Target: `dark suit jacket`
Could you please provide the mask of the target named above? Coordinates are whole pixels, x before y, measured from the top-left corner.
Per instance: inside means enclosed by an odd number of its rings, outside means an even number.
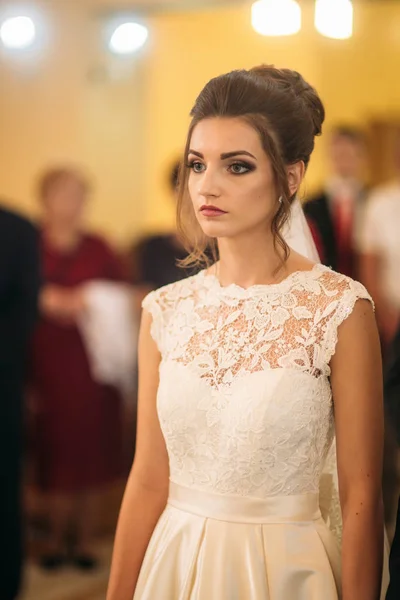
[[[334,223],[333,215],[331,210],[329,197],[326,192],[322,192],[311,198],[304,205],[304,210],[307,220],[311,221],[318,233],[320,242],[322,247],[323,259],[324,264],[330,267],[334,270],[338,271],[340,267],[337,242],[337,236]],[[368,189],[362,189],[357,200],[357,207],[361,207],[365,200]],[[356,257],[353,258],[355,263]],[[357,265],[353,264],[353,268]]]
[[[37,315],[37,301],[40,283],[40,276],[38,238],[35,228],[29,221],[7,210],[0,209],[0,470],[3,482],[0,495],[0,522],[2,558],[0,562],[0,596],[2,600],[15,600],[20,584],[22,553],[21,534],[20,483],[21,478],[23,382],[26,353],[30,335]]]
[[[307,219],[312,221],[318,232],[323,249],[324,263],[333,269],[337,271],[337,250],[336,239],[333,220],[329,204],[329,199],[327,193],[322,193],[308,200],[304,205],[304,211]]]
[[[11,371],[20,370],[23,365],[26,344],[37,316],[37,300],[40,283],[40,265],[38,241],[38,233],[34,226],[26,219],[9,211],[0,208],[0,386],[8,377]]]

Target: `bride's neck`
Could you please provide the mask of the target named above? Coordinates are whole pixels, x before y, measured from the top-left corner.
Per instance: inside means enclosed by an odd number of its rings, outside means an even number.
[[[214,266],[212,271],[218,278],[221,284],[225,286],[233,283],[244,288],[259,284],[266,284],[275,282],[285,276],[287,268],[283,260],[284,257],[283,250],[274,247],[273,240],[271,237],[271,241],[263,240],[263,243],[257,244],[251,240],[246,243],[237,243],[236,240],[226,239],[221,239],[218,243],[220,260]]]

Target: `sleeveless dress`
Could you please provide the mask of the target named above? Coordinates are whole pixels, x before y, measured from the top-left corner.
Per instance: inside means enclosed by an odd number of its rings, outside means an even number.
[[[294,273],[279,284],[253,286],[246,290],[234,284],[223,288],[216,277],[203,271],[193,277],[167,286],[149,294],[142,304],[152,315],[152,334],[162,355],[157,407],[170,462],[170,489],[168,502],[149,542],[133,600],[339,600],[341,593],[340,550],[337,491],[332,470],[323,471],[328,455],[334,451],[334,422],[329,363],[335,350],[339,325],[350,315],[357,299],[372,300],[362,285],[321,265],[315,265],[312,270]],[[320,492],[322,480],[330,482],[327,512],[332,508],[332,519],[321,513]]]

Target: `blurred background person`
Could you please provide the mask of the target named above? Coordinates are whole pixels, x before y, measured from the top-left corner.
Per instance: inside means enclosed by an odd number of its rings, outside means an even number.
[[[184,259],[187,254],[175,230],[168,233],[143,237],[133,248],[131,255],[131,266],[132,283],[140,288],[140,294],[144,297],[150,291],[184,278],[188,274],[179,265],[179,261]],[[176,202],[180,162],[175,160],[168,174],[168,184],[173,201]]]
[[[22,516],[21,486],[22,468],[23,393],[28,343],[37,315],[37,304],[40,282],[38,238],[35,228],[25,219],[0,207],[0,411],[0,460],[3,483],[0,496],[1,539],[3,554],[0,564],[0,597],[4,600],[15,600],[20,587],[23,549],[21,520]]]
[[[400,154],[400,128],[395,137],[393,159],[396,175],[393,181],[375,189],[370,195],[364,217],[359,240],[361,277],[375,301],[377,318],[380,329],[383,345],[387,348],[396,333],[400,319]]]
[[[358,129],[346,126],[337,126],[331,133],[329,143],[328,152],[331,174],[325,184],[324,189],[305,204],[304,209],[322,262],[337,271],[352,277],[357,277],[356,260],[355,237],[365,198],[366,192],[363,180],[363,172],[365,157],[365,143],[363,135]]]
[[[92,377],[89,359],[77,323],[84,310],[84,284],[96,280],[123,281],[123,273],[117,256],[101,238],[85,232],[83,220],[89,190],[87,182],[79,172],[68,168],[59,168],[46,172],[39,183],[39,195],[43,214],[41,238],[41,255],[44,278],[44,285],[40,300],[41,318],[34,335],[31,358],[31,388],[36,405],[37,419],[35,442],[36,473],[39,485],[46,497],[50,534],[46,551],[40,562],[45,569],[58,568],[69,558],[77,568],[90,569],[97,566],[92,543],[96,528],[99,494],[103,487],[121,475],[121,397],[114,387],[96,382]]]

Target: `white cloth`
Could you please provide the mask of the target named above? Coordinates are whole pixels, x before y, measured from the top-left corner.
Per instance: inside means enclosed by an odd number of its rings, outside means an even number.
[[[131,288],[124,284],[101,281],[95,281],[85,285],[84,289],[85,311],[79,323],[80,329],[88,355],[93,378],[100,383],[113,385],[117,387],[125,394],[129,394],[133,388],[137,349],[137,323],[134,317]]]
[[[278,284],[253,286],[246,290],[236,285],[222,287],[217,278],[204,272],[151,293],[142,304],[153,316],[152,333],[162,355],[157,405],[159,417],[169,456],[171,486],[169,501],[150,540],[135,592],[134,600],[153,600],[160,597],[176,600],[320,600],[337,600],[340,596],[340,551],[335,526],[331,532],[321,516],[318,501],[322,468],[335,436],[329,362],[335,350],[338,326],[349,316],[358,298],[371,299],[363,286],[318,264],[311,271],[294,273]]]
[[[292,205],[290,218],[283,231],[283,236],[286,242],[293,250],[315,262],[319,263],[320,259],[308,224],[304,214],[300,200],[297,197]]]
[[[396,308],[400,309],[400,190],[400,183],[394,182],[378,188],[370,195],[360,232],[358,244],[361,252],[367,254],[378,255],[382,262],[382,288],[387,301]]]

